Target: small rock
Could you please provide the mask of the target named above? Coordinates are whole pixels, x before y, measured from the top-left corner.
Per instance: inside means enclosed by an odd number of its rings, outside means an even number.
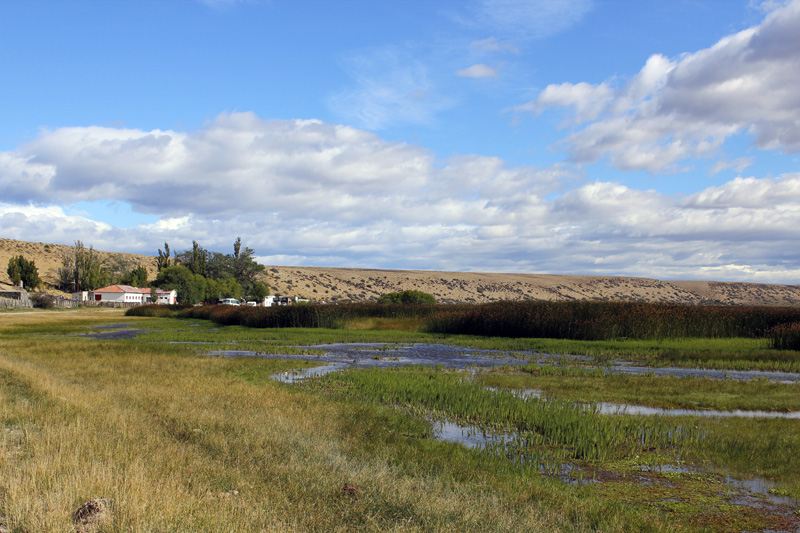
[[[356,496],[363,491],[362,487],[354,484],[346,483],[340,489],[342,493],[347,494],[351,496]]]
[[[103,498],[96,498],[86,502],[73,513],[72,518],[78,532],[83,533],[87,533],[93,531],[109,518],[111,509],[112,500]]]

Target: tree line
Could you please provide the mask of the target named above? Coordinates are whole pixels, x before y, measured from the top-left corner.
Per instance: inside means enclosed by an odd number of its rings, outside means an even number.
[[[62,267],[58,271],[58,288],[67,292],[89,291],[113,284],[117,284],[177,291],[179,303],[194,304],[202,302],[214,302],[224,298],[233,298],[260,301],[269,294],[269,286],[260,279],[265,273],[265,267],[254,260],[254,249],[244,246],[239,236],[233,245],[233,254],[226,254],[206,250],[194,240],[192,249],[170,254],[169,243],[164,243],[164,250],[159,249],[156,260],[158,271],[155,280],[149,281],[147,269],[141,264],[135,266],[118,260],[102,261],[91,245],[87,248],[80,240],[62,256]]]
[[[226,298],[244,299],[259,302],[269,295],[269,288],[267,283],[259,279],[265,274],[265,267],[254,260],[254,249],[243,246],[239,236],[233,245],[233,254],[224,254],[204,249],[194,240],[192,249],[177,253],[171,257],[168,243],[158,253],[157,264],[159,271],[153,286],[167,290],[176,290],[181,303],[195,304],[203,301],[211,302]]]

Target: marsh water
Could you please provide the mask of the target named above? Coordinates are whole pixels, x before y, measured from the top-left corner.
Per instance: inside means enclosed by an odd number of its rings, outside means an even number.
[[[325,350],[325,356],[294,356],[268,355],[275,357],[325,362],[319,366],[275,374],[272,378],[283,383],[294,383],[350,368],[386,368],[410,365],[439,365],[447,368],[478,371],[505,365],[518,366],[532,363],[552,364],[557,357],[563,360],[563,356],[551,356],[539,354],[470,349],[434,344],[336,344],[304,347]],[[732,411],[654,408],[648,406],[603,402],[585,406],[603,415],[774,418],[800,419],[800,412]],[[457,443],[472,449],[486,450],[514,442],[519,436],[513,432],[500,433],[470,425],[464,425],[445,419],[432,419],[432,437],[440,441]],[[737,479],[727,476],[719,476],[731,504],[755,507],[784,506],[797,507],[797,499],[772,493],[775,484],[763,478]],[[765,378],[785,383],[800,383],[800,375],[776,372],[731,372],[675,369],[662,369],[655,375],[671,375],[680,377],[699,376],[715,379],[743,380]],[[578,466],[560,462],[544,473],[570,484],[600,483],[608,473],[585,472]],[[656,477],[642,480],[647,483],[658,482],[660,473],[703,473],[699,470],[669,465],[649,466],[641,465],[642,474]],[[219,351],[208,355],[228,357],[254,357],[267,355],[241,351]],[[634,374],[639,373],[640,367],[633,367],[622,362],[608,371]],[[542,399],[542,391],[531,389],[513,391],[522,398]]]
[[[288,384],[351,368],[389,368],[413,365],[434,366],[476,372],[505,366],[569,364],[570,359],[584,367],[591,367],[591,357],[554,355],[522,351],[485,350],[438,344],[416,343],[401,344],[385,343],[344,343],[296,347],[323,353],[319,355],[297,354],[292,355],[242,350],[215,350],[202,355],[213,357],[263,357],[316,362],[317,366],[272,375],[273,379]],[[696,377],[737,380],[765,379],[776,382],[800,384],[800,374],[783,372],[727,371],[697,369],[640,367],[624,361],[616,361],[602,367],[606,372],[635,375],[647,373],[657,376]],[[646,416],[690,416],[713,417],[784,418],[800,419],[800,412],[784,413],[757,411],[726,411],[652,408],[653,407],[602,402],[589,406],[600,414]],[[432,437],[438,440],[458,443],[467,447],[484,450],[512,441],[518,437],[513,433],[496,433],[473,426],[463,425],[447,420],[432,420]],[[730,488],[731,503],[758,507],[764,504],[797,506],[797,500],[771,493],[773,483],[759,478],[740,481],[723,475],[721,481]],[[566,482],[582,484],[602,481],[597,472],[584,472],[572,464],[558,464],[554,475]],[[101,330],[85,335],[98,339],[127,339],[146,332],[130,328],[129,324],[113,324],[95,328]],[[683,467],[667,465],[653,467],[642,465],[642,475],[655,475],[663,472],[690,473],[695,471]],[[521,397],[534,398],[541,397],[541,391],[522,390],[517,392]]]
[[[574,360],[584,367],[592,360],[588,356],[543,354],[526,351],[508,351],[476,349],[440,344],[416,343],[403,344],[381,343],[344,343],[297,347],[324,351],[324,355],[290,355],[238,350],[220,350],[209,352],[204,355],[226,357],[264,357],[313,361],[324,363],[340,363],[345,367],[370,368],[386,368],[411,365],[436,366],[455,369],[487,369],[504,366],[520,366],[529,364],[552,365]],[[635,366],[626,361],[613,361],[609,366],[602,366],[607,372],[634,375],[649,373],[655,376],[700,377],[715,379],[749,380],[762,379],[784,383],[800,383],[800,374],[784,372],[744,371],[674,368],[659,368]]]

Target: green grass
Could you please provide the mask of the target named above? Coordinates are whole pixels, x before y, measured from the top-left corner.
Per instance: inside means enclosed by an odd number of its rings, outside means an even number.
[[[523,373],[513,371],[505,373],[496,372],[476,374],[475,380],[485,386],[515,389],[535,389],[543,391],[547,397],[564,399],[576,402],[613,402],[664,408],[731,410],[800,411],[800,385],[774,383],[766,380],[736,381],[726,381],[707,378],[689,378],[621,375],[576,368],[550,367],[530,367]]]
[[[515,351],[532,351],[539,354],[578,355],[588,356],[592,359],[591,364],[604,364],[619,359],[656,367],[702,368],[713,369],[800,372],[800,351],[770,349],[768,339],[730,338],[688,338],[649,340],[581,341],[559,339],[515,339],[453,336],[448,338],[449,343],[473,346],[479,348]]]

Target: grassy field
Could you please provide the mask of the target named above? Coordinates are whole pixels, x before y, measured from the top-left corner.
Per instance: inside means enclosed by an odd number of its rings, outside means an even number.
[[[120,311],[84,310],[65,312],[0,314],[0,524],[9,531],[75,531],[72,513],[87,500],[104,498],[111,512],[94,526],[97,531],[445,531],[737,531],[797,527],[797,506],[766,512],[755,506],[734,505],[722,481],[726,475],[766,477],[776,483],[775,492],[800,495],[800,424],[795,420],[649,420],[576,415],[560,429],[554,424],[568,407],[540,407],[539,419],[528,413],[525,402],[510,397],[491,409],[494,395],[458,374],[433,369],[392,371],[398,378],[380,385],[387,373],[344,373],[301,387],[274,382],[269,375],[312,363],[278,359],[197,357],[213,348],[243,349],[274,353],[316,352],[300,346],[334,342],[444,342],[512,351],[526,349],[524,339],[487,339],[427,334],[391,328],[391,322],[362,324],[359,330],[253,329],[219,325],[203,320],[125,317]],[[431,439],[431,413],[492,426],[537,431],[548,438],[537,443],[571,460],[598,483],[569,483],[539,473],[532,463],[519,465],[501,456]],[[588,375],[539,376],[524,372],[522,379],[551,379],[536,386],[573,400],[600,401],[593,390],[639,388],[641,397],[680,397],[668,382],[648,389],[648,378],[604,378]],[[775,400],[775,409],[794,409],[789,389],[749,383],[701,387],[709,404],[724,406],[723,397],[761,395]],[[100,340],[85,336],[93,327],[123,323],[150,333],[128,340]],[[606,454],[597,455],[566,436],[619,435],[605,440]],[[667,462],[693,467],[677,472],[641,472],[639,466]],[[461,404],[436,403],[435,390],[460,399]],[[692,438],[680,443],[670,431],[684,426]],[[483,398],[488,407],[478,409],[471,398]]]

